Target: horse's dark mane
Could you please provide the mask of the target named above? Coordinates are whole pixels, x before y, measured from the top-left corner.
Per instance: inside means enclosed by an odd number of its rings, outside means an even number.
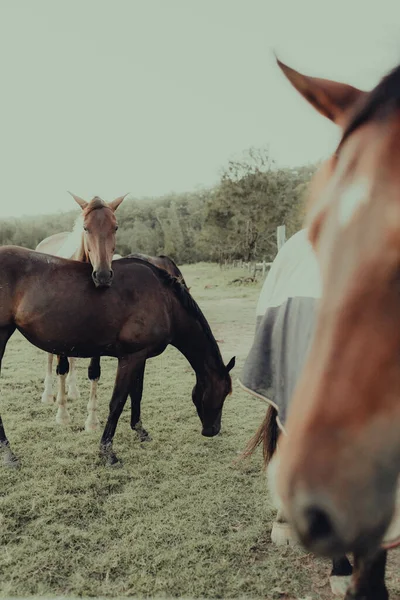
[[[387,116],[395,110],[400,108],[400,64],[383,78],[377,86],[369,93],[361,104],[359,109],[353,116],[346,128],[339,144],[338,150],[347,138],[358,128],[373,118],[383,118]]]
[[[166,271],[145,260],[133,255],[128,255],[117,262],[128,261],[146,265],[154,272],[164,285],[172,289],[173,292],[187,312],[193,316],[200,324],[206,336],[211,343],[215,353],[215,357],[217,361],[217,365],[221,368],[221,371],[226,371],[219,348],[209,325],[200,308],[193,298],[188,290],[176,277],[172,276]]]

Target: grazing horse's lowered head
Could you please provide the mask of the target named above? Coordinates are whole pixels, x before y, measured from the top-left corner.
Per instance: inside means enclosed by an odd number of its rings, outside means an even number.
[[[318,554],[336,556],[346,552],[376,553],[393,515],[397,483],[400,470],[400,67],[395,68],[368,94],[344,84],[305,76],[280,63],[282,69],[292,84],[316,109],[341,127],[342,138],[333,156],[321,168],[312,182],[308,213],[309,235],[320,265],[323,288],[312,343],[302,375],[294,393],[288,417],[286,431],[279,444],[280,463],[277,478],[277,487],[288,517],[304,545]]]
[[[95,286],[99,288],[111,286],[113,277],[113,272],[111,264],[115,250],[116,236],[116,232],[118,228],[115,212],[126,196],[126,195],[119,197],[108,203],[97,197],[88,202],[70,192],[74,199],[82,209],[82,213],[81,217],[84,234],[82,242],[82,257],[81,259],[91,263],[93,268],[92,276]]]
[[[235,357],[233,357],[225,367],[222,362],[221,367],[223,371],[218,378],[210,372],[208,376],[207,386],[198,378],[197,382],[192,391],[192,399],[202,424],[202,435],[206,437],[213,437],[219,433],[221,428],[221,421],[223,404],[226,397],[232,393],[232,384],[229,372],[235,367]]]

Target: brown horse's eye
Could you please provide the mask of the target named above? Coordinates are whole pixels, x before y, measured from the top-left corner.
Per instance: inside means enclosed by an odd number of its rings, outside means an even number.
[[[115,231],[119,230],[118,229],[118,225],[116,226],[115,227]]]
[[[83,230],[86,232],[88,232],[88,230],[86,226],[83,226]]]

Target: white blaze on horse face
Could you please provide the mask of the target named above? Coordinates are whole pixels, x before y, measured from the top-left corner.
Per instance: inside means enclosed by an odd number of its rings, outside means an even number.
[[[359,210],[368,200],[370,196],[370,186],[369,181],[365,178],[355,181],[346,188],[340,198],[338,212],[339,225],[344,228],[347,227],[355,215]]]

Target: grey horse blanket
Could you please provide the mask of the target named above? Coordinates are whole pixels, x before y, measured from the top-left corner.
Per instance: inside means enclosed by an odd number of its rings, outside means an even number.
[[[291,397],[305,361],[314,329],[316,303],[321,293],[321,285],[318,265],[312,248],[307,238],[307,232],[303,229],[290,238],[277,255],[267,276],[259,298],[256,314],[256,332],[254,342],[247,358],[239,380],[241,386],[247,391],[271,404],[277,409],[280,426],[284,425]]]
[[[257,305],[255,338],[239,379],[240,386],[254,396],[275,407],[278,413],[277,422],[283,432],[291,398],[305,362],[310,347],[314,329],[316,309],[321,293],[321,282],[318,264],[313,249],[307,238],[307,231],[303,229],[290,238],[279,251],[265,280]],[[400,545],[400,485],[399,485],[395,515],[382,543],[384,548],[389,549]]]

